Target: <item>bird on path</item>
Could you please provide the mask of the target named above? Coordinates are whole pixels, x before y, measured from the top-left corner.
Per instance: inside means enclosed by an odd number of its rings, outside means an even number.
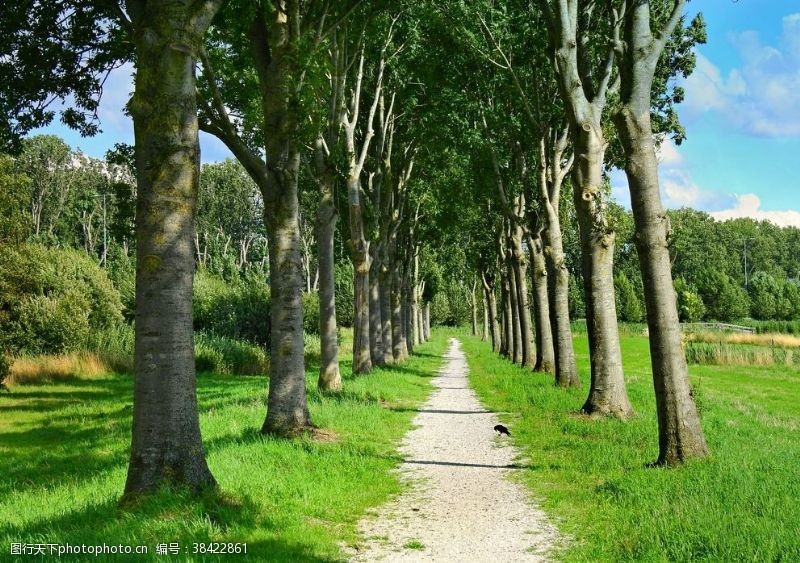
[[[494,426],[494,430],[500,434],[501,435],[505,434],[506,435],[510,437],[510,432],[507,427],[501,424],[499,424]]]

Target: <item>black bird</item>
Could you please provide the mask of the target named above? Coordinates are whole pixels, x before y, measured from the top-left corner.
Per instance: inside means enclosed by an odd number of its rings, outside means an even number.
[[[499,424],[494,426],[494,430],[500,434],[501,435],[505,434],[506,435],[510,437],[510,432],[507,427],[501,424]]]

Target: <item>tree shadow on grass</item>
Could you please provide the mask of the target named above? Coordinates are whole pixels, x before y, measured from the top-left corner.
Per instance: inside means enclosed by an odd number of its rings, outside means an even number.
[[[162,489],[144,497],[122,502],[111,500],[23,525],[0,525],[0,540],[25,543],[61,543],[95,545],[102,544],[143,545],[149,548],[148,556],[136,556],[136,560],[168,560],[172,558],[154,556],[157,543],[179,543],[182,555],[171,560],[185,560],[190,556],[203,560],[300,561],[326,562],[332,560],[318,557],[307,546],[280,539],[282,524],[280,520],[264,513],[261,507],[246,495],[230,495],[215,489],[204,492],[198,499],[184,490]],[[230,543],[247,543],[247,553],[226,555],[193,555],[193,544],[212,541]],[[125,555],[93,558],[98,561],[113,561],[126,560]],[[248,537],[265,535],[277,536],[250,542]]]

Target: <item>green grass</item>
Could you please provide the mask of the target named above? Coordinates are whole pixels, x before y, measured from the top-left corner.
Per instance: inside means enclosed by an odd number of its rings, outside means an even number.
[[[553,386],[551,376],[527,372],[494,355],[487,344],[470,336],[462,336],[474,386],[489,409],[513,413],[502,416],[528,461],[520,476],[568,539],[559,557],[567,561],[800,561],[800,368],[691,366],[691,375],[712,457],[676,469],[648,468],[658,453],[655,410],[647,338],[629,337],[622,340],[628,388],[637,416],[628,422],[589,419],[577,413],[588,391],[588,352],[585,338],[575,339],[583,386],[580,390],[564,391]]]
[[[179,542],[184,548],[203,541],[247,543],[247,557],[236,555],[235,560],[306,561],[342,560],[341,545],[357,542],[356,524],[368,507],[379,505],[402,489],[397,477],[391,470],[401,462],[395,446],[410,426],[414,407],[426,398],[431,388],[430,380],[440,365],[447,343],[445,333],[435,332],[433,340],[417,349],[418,354],[403,365],[377,370],[367,376],[353,378],[348,363],[342,362],[345,390],[333,396],[316,392],[316,366],[309,366],[308,381],[310,409],[315,425],[335,433],[336,441],[324,442],[307,438],[288,440],[265,437],[258,433],[266,412],[266,380],[262,377],[203,375],[198,380],[201,426],[210,467],[221,487],[199,501],[166,490],[134,506],[120,506],[119,500],[124,484],[130,440],[132,381],[127,375],[34,386],[15,385],[13,395],[0,395],[0,560],[8,557],[10,542],[44,543],[148,545],[152,556],[156,543]],[[180,554],[175,560],[216,560],[220,557]]]

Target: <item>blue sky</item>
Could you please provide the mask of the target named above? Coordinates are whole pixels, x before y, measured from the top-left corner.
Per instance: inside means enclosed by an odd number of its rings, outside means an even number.
[[[800,226],[800,181],[796,172],[800,159],[800,0],[695,0],[689,3],[689,14],[703,11],[708,28],[708,44],[698,47],[698,64],[695,72],[685,83],[687,101],[678,109],[689,138],[679,147],[667,143],[662,149],[660,173],[664,200],[669,207],[689,206],[708,211],[719,218],[747,216]],[[103,133],[93,138],[83,138],[57,123],[41,130],[61,135],[72,146],[98,158],[116,142],[133,142],[131,121],[120,112],[132,88],[132,68],[126,65],[109,78],[100,112]],[[202,158],[204,162],[224,159],[230,154],[218,140],[201,133]],[[629,200],[624,174],[616,173],[612,177],[615,197],[625,204]]]

